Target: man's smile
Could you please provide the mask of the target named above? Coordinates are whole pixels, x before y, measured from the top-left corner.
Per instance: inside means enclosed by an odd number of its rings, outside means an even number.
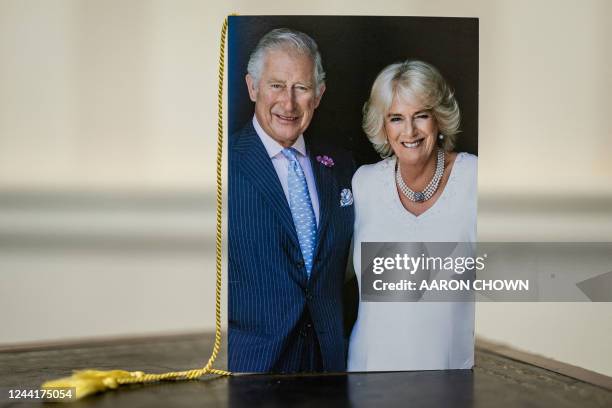
[[[296,116],[287,116],[274,113],[273,114],[274,116],[278,118],[281,122],[291,123],[297,121],[297,119],[300,117]]]

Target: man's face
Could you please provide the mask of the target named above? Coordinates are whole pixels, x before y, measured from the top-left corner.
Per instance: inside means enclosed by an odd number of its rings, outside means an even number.
[[[259,123],[266,133],[284,147],[290,147],[307,128],[311,121],[315,110],[318,106],[324,91],[325,87],[321,86],[318,97],[316,93],[316,86],[314,78],[314,63],[309,56],[297,53],[291,50],[278,49],[269,51],[265,54],[261,76],[257,84],[251,76],[247,74],[246,79],[250,98],[255,104],[255,114]]]

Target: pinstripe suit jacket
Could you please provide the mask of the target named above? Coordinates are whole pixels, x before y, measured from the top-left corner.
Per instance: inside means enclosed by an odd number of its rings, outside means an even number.
[[[342,286],[353,227],[354,215],[353,206],[340,206],[340,192],[349,187],[354,169],[354,161],[345,151],[318,149],[307,142],[307,150],[310,157],[320,204],[320,218],[317,235],[317,243],[310,280],[308,279],[290,209],[274,167],[250,120],[242,130],[229,137],[229,218],[228,223],[229,273],[228,312],[229,316],[228,351],[228,363],[230,371],[243,372],[293,372],[298,370],[304,347],[301,333],[304,313],[309,313],[320,347],[324,371],[344,371],[346,367],[345,339],[343,333]],[[318,153],[331,156],[336,164],[332,167],[325,167],[314,159]]]

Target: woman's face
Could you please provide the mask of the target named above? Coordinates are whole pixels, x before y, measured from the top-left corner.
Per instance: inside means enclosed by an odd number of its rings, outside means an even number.
[[[423,105],[413,99],[408,99],[400,98],[396,95],[393,100],[388,112],[384,120],[384,128],[389,142],[400,163],[407,165],[412,165],[425,164],[430,157],[436,153],[436,142],[438,134],[438,128],[434,117],[430,110],[425,109]]]

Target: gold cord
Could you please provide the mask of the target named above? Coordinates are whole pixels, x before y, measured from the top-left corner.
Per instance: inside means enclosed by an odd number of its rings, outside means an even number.
[[[140,372],[131,372],[120,370],[105,371],[91,370],[76,371],[71,377],[45,382],[41,388],[67,388],[72,387],[76,388],[76,399],[95,393],[116,388],[120,385],[127,384],[148,383],[171,380],[192,380],[207,374],[223,376],[230,376],[232,372],[212,368],[217,356],[221,345],[221,295],[222,273],[222,170],[223,144],[223,91],[225,64],[225,50],[228,21],[227,16],[222,24],[219,61],[218,84],[217,152],[216,163],[216,277],[215,300],[215,338],[212,352],[205,366],[199,369],[155,374]]]
[[[222,26],[221,35],[218,80],[218,102],[217,135],[216,180],[216,277],[215,300],[215,338],[212,353],[207,363],[203,368],[179,372],[172,372],[161,374],[144,374],[144,380],[140,381],[135,378],[128,378],[117,382],[123,384],[155,381],[178,378],[193,379],[200,377],[205,374],[230,375],[231,373],[227,371],[211,368],[218,354],[221,343],[221,295],[222,273],[222,177],[223,135],[223,93],[225,58],[225,47],[228,21],[226,17]]]

